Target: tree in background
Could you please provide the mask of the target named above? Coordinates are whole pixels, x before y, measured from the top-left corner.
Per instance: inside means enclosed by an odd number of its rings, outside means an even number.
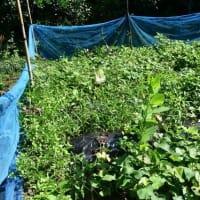
[[[2,49],[9,48],[9,51],[14,51],[12,50],[16,48],[16,45],[14,41],[21,36],[20,25],[20,23],[18,19],[18,13],[17,9],[16,2],[15,0],[2,0],[0,6],[0,36],[1,34],[4,38],[4,39],[1,44],[2,48]],[[17,44],[20,45],[22,44]],[[26,16],[26,13],[25,14]]]
[[[33,20],[37,23],[41,24],[56,25],[70,25],[85,24],[88,20],[91,14],[91,7],[88,5],[87,0],[37,0],[32,4],[32,9]]]
[[[87,4],[86,0],[38,0],[32,1],[34,0],[30,0],[30,7],[33,23],[52,25],[69,25],[86,24],[91,14],[91,8]],[[17,9],[16,0],[4,0],[0,5],[0,35],[4,35],[3,49],[7,49],[7,50],[11,51],[17,47],[23,54],[23,41],[20,23]],[[20,0],[23,12],[24,22],[26,26],[27,30],[30,23],[27,10],[26,0]]]

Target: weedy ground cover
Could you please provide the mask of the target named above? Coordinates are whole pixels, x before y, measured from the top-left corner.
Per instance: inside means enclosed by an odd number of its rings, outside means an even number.
[[[200,140],[198,127],[194,125],[200,117],[199,97],[200,87],[200,66],[199,43],[188,44],[178,41],[170,41],[161,37],[160,44],[152,47],[133,48],[123,47],[104,47],[91,50],[85,50],[70,58],[62,58],[56,61],[35,61],[34,80],[34,87],[27,88],[21,101],[22,142],[20,155],[18,161],[18,168],[24,179],[25,199],[57,199],[61,200],[100,199],[191,199],[199,199],[200,193]],[[99,132],[111,133],[116,132],[121,132],[120,146],[121,154],[114,156],[110,156],[109,151],[106,147],[102,146],[95,153],[96,159],[92,162],[88,162],[82,154],[73,154],[71,140],[81,135],[95,135]]]
[[[19,76],[23,68],[24,64],[24,58],[20,57],[19,57],[17,52],[11,55],[10,53],[6,52],[0,52],[0,96],[7,92],[16,82],[19,78]]]

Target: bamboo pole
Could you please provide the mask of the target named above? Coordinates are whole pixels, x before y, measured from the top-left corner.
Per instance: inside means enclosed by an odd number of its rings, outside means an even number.
[[[126,0],[126,14],[128,25],[128,30],[129,28],[128,32],[129,31],[128,35],[129,33],[128,38],[129,36],[129,44],[131,48],[133,46],[132,35],[130,22],[129,17],[129,0]]]
[[[30,24],[32,24],[32,19],[31,15],[30,8],[29,0],[26,0],[27,7],[28,13]]]
[[[30,80],[32,85],[33,85],[33,78],[31,66],[30,58],[28,50],[27,39],[25,30],[23,18],[22,13],[21,5],[20,0],[17,0],[17,3],[19,15],[21,24],[22,31],[23,35],[25,50],[27,63],[28,65],[28,71]]]
[[[34,24],[33,23],[31,15],[30,7],[29,0],[26,0],[27,7],[28,13],[30,24]],[[32,29],[33,39],[34,37],[35,49],[36,53],[38,53],[37,46],[35,40],[36,42],[34,32]]]
[[[126,10],[128,16],[129,13],[129,0],[126,0]]]

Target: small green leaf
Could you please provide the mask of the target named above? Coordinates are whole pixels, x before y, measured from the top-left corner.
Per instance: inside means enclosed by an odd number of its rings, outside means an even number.
[[[125,173],[130,175],[131,174],[135,173],[134,172],[134,168],[133,167],[129,165],[125,165]]]
[[[183,179],[183,177],[184,167],[180,166],[181,167],[175,167],[174,170],[174,174],[177,179],[182,183],[186,181]]]
[[[131,181],[131,179],[126,178],[122,180],[124,181],[123,182],[120,187],[123,187],[121,188],[126,187],[126,185],[128,185]]]
[[[45,197],[49,200],[57,200],[57,197],[53,195],[48,195]]]
[[[158,93],[154,95],[153,95],[151,99],[150,100],[150,104],[154,106],[159,106],[163,104],[164,103],[164,99],[165,99],[163,94],[159,93]]]
[[[196,148],[189,148],[191,149],[187,149],[189,150],[189,154],[191,158],[196,159],[197,157],[197,153],[198,155],[197,150]]]
[[[191,169],[186,167],[184,167],[184,173],[186,177],[186,178],[188,181],[193,177],[195,176],[195,172]]]
[[[175,196],[174,195],[173,200],[183,200],[185,199],[181,196]]]
[[[152,180],[152,185],[153,189],[157,189],[156,190],[163,186],[165,182],[165,179],[160,177],[161,176],[155,175],[154,175],[150,177],[151,182]]]
[[[91,179],[91,186],[94,188],[98,188],[99,186],[99,181],[93,179],[92,181]]]
[[[170,159],[176,162],[179,162],[183,160],[182,156],[175,154],[173,154],[169,156]]]
[[[115,175],[111,175],[107,174],[101,178],[103,179],[101,180],[110,182],[112,181],[117,179],[116,178]]]
[[[196,126],[192,126],[188,128],[188,133],[193,134],[198,134],[198,127]]]
[[[156,148],[159,148],[167,152],[170,152],[170,145],[168,143],[164,142],[160,143],[155,143]]]
[[[157,126],[153,126],[147,129],[142,133],[140,143],[145,143],[149,140],[150,140],[154,133],[157,131],[158,127]]]
[[[99,192],[100,196],[105,197],[105,196],[109,196],[111,192],[111,191],[110,187],[104,187],[104,190],[103,190]]]
[[[150,198],[155,197],[153,190],[153,189],[152,185],[148,185],[147,187],[142,188],[138,190],[137,189],[137,194],[140,200],[141,199],[152,199]]]

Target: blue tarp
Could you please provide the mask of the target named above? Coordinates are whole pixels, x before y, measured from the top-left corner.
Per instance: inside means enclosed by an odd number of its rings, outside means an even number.
[[[28,72],[26,64],[23,70],[19,79],[13,87],[13,88],[0,98],[0,184],[2,184],[0,188],[0,200],[20,200],[21,183],[20,179],[15,177],[11,178],[7,177],[9,173],[15,174],[16,167],[15,165],[15,161],[17,146],[19,139],[19,128],[20,130],[19,124],[18,111],[18,107],[17,107],[19,99],[23,93],[29,79]]]
[[[157,33],[161,33],[172,39],[186,40],[187,41],[199,40],[200,36],[200,13],[194,13],[194,14],[172,17],[154,17],[132,16],[130,15],[113,20],[108,22],[90,25],[80,26],[47,26],[34,24],[29,27],[29,53],[31,58],[35,58],[36,54],[45,59],[56,59],[62,56],[69,56],[80,49],[87,48],[89,49],[95,46],[106,45],[125,45],[142,46],[151,45],[156,43],[155,37]],[[19,133],[20,131],[18,115],[18,102],[25,89],[29,79],[27,67],[26,64],[19,79],[12,89],[0,98],[0,185],[0,200],[19,200],[22,198],[20,194],[22,182],[18,177],[12,178],[8,178],[8,173],[15,171],[15,159],[17,146],[19,139]]]

